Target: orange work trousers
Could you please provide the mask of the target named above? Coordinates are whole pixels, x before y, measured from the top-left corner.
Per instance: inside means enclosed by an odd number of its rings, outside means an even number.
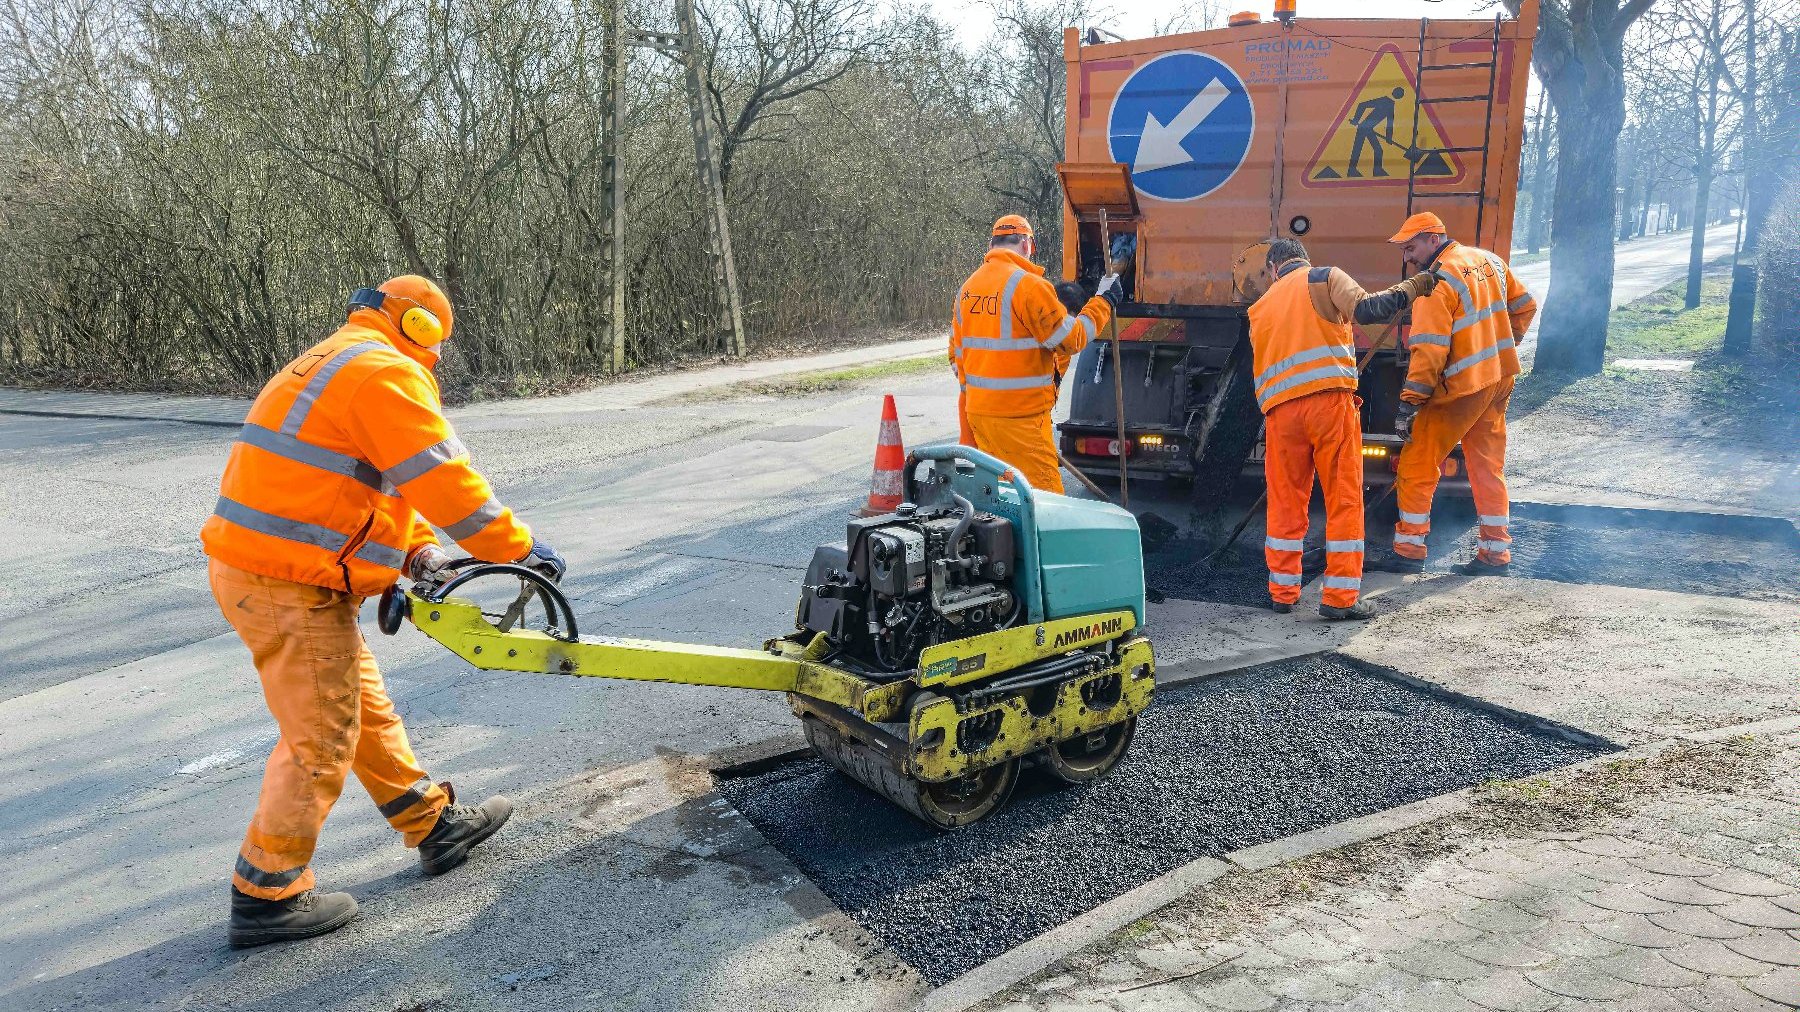
[[[1273,602],[1295,604],[1301,595],[1304,539],[1308,528],[1310,501],[1316,473],[1326,508],[1326,572],[1322,584],[1322,603],[1336,608],[1351,607],[1358,600],[1364,560],[1364,532],[1362,436],[1357,397],[1348,391],[1338,390],[1309,395],[1275,405],[1265,418],[1265,470],[1267,493],[1265,556],[1269,571],[1268,589]]]
[[[958,444],[964,446],[979,448],[975,446],[975,438],[969,420],[966,404],[966,390],[961,390],[958,397],[957,408],[959,427]]]
[[[1046,413],[1021,417],[1008,417],[971,414],[967,416],[975,448],[1001,460],[1024,475],[1034,489],[1061,494],[1064,490],[1051,416]]]
[[[352,770],[408,847],[416,847],[434,826],[449,797],[418,765],[373,657],[356,624],[361,598],[338,591],[256,575],[211,559],[209,581],[221,611],[251,651],[279,737],[266,764],[258,805],[238,855],[232,882],[241,892],[271,900],[299,894],[316,885],[310,863],[321,827]]]
[[[1449,400],[1432,399],[1417,413],[1411,439],[1402,450],[1396,466],[1396,499],[1399,516],[1392,545],[1396,554],[1419,560],[1426,559],[1431,508],[1443,463],[1459,441],[1479,518],[1478,557],[1489,564],[1504,565],[1510,563],[1509,498],[1503,475],[1506,441],[1505,416],[1516,378],[1506,377],[1496,384]]]

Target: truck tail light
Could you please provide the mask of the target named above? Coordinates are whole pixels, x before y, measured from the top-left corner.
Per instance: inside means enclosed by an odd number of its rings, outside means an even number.
[[[1075,440],[1076,449],[1078,453],[1089,456],[1112,457],[1120,457],[1120,444],[1119,440],[1100,437],[1082,437]],[[1124,443],[1124,452],[1127,457],[1132,453],[1132,441],[1128,438]]]

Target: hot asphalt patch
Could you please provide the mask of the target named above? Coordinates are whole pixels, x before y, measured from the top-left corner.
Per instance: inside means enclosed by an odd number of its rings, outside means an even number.
[[[1027,775],[1007,810],[953,834],[935,832],[811,758],[720,782],[718,790],[851,916],[934,984],[945,982],[1023,942],[1177,866],[1491,780],[1531,775],[1605,752],[1604,746],[1576,744],[1389,680],[1379,668],[1334,654],[1267,664],[1235,674],[1165,690],[1140,720],[1133,750],[1107,780],[1085,789],[1053,785],[1040,775]]]

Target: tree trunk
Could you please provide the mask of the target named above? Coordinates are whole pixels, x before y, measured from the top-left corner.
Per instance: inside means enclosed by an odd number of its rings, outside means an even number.
[[[1551,200],[1552,184],[1548,174],[1549,166],[1548,154],[1555,127],[1554,115],[1545,109],[1546,92],[1540,92],[1531,194],[1532,200],[1527,235],[1529,253],[1538,253],[1542,247],[1545,236],[1544,232]]]
[[[1621,74],[1596,59],[1586,67],[1564,68],[1551,93],[1564,119],[1572,109],[1585,129],[1564,131],[1558,147],[1550,289],[1545,300],[1535,369],[1582,375],[1596,374],[1602,369],[1614,271],[1613,222],[1617,170],[1616,141],[1625,117]]]
[[[1697,308],[1700,302],[1706,232],[1710,225],[1708,212],[1713,173],[1711,165],[1702,165],[1696,177],[1696,189],[1690,248],[1690,255],[1684,304],[1687,309]]]

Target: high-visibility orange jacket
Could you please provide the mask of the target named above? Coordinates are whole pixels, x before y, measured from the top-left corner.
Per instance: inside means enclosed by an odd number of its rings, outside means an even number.
[[[1411,364],[1400,396],[1411,403],[1422,403],[1434,397],[1453,398],[1492,386],[1521,372],[1516,347],[1526,333],[1538,309],[1533,298],[1501,258],[1490,252],[1450,241],[1440,250],[1431,269],[1440,281],[1431,294],[1414,303],[1410,338]]]
[[[959,359],[958,372],[967,392],[966,402],[968,414],[1004,417],[1024,417],[1051,411],[1056,399],[1057,351],[1071,356],[1095,337],[1111,318],[1111,305],[1102,297],[1089,298],[1079,315],[1069,315],[1058,298],[1053,284],[1044,277],[1044,269],[1008,249],[990,249],[981,265],[962,286],[952,320],[951,354]]]
[[[411,551],[437,541],[426,521],[437,526],[474,557],[495,562],[517,562],[531,551],[532,533],[495,497],[442,413],[439,386],[429,369],[409,354],[415,350],[379,313],[358,309],[338,331],[300,356],[268,382],[254,402],[226,463],[217,507],[200,532],[207,554],[235,568],[278,579],[371,596],[390,586]],[[421,360],[433,352],[416,349]]]
[[[1329,390],[1356,391],[1358,378],[1352,322],[1367,324],[1390,318],[1409,300],[1403,285],[1370,295],[1343,271],[1334,267],[1312,267],[1306,260],[1294,259],[1280,266],[1276,280],[1248,311],[1253,358],[1254,388],[1263,414],[1288,401]]]

